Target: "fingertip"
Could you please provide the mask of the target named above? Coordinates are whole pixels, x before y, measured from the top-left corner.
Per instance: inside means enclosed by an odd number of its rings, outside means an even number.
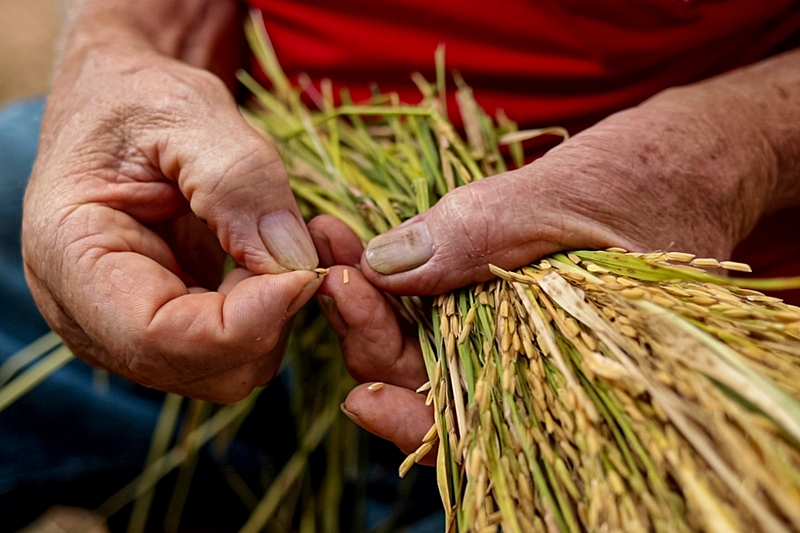
[[[352,291],[361,289],[363,285],[367,284],[359,270],[347,266],[337,265],[330,267],[321,287],[321,292],[330,296],[336,297],[340,296],[344,297],[343,291]]]
[[[320,288],[320,294],[333,298],[342,317],[349,327],[355,327],[360,329],[370,326],[377,326],[383,328],[393,313],[386,303],[383,294],[366,280],[357,268],[341,266],[335,266],[330,268]]]
[[[322,281],[322,276],[312,271],[296,271],[280,274],[268,274],[252,276],[246,276],[233,286],[222,302],[221,323],[218,327],[222,328],[230,342],[245,347],[248,338],[252,344],[247,350],[254,351],[273,348],[278,339],[282,327],[314,294]],[[216,320],[210,307],[207,311],[209,321]]]
[[[392,441],[406,454],[414,452],[422,443],[423,439],[433,423],[433,408],[425,405],[425,396],[404,388],[386,384],[376,390],[369,390],[371,383],[366,383],[355,388],[349,393],[342,407],[343,412],[354,422],[364,429],[382,438]]]
[[[297,284],[303,283],[297,295],[288,306],[286,312],[287,316],[293,316],[304,305],[312,298],[317,291],[324,280],[325,276],[316,272],[310,271],[297,271],[289,274],[300,275]]]
[[[392,274],[384,274],[374,269],[370,263],[365,250],[360,259],[360,270],[367,281],[376,288],[391,294],[401,296],[418,296],[433,295],[457,288],[459,284],[443,285],[450,276],[441,272],[442,267],[438,266],[432,261],[409,271]],[[487,279],[491,276],[487,266]]]
[[[434,255],[434,244],[427,223],[423,217],[417,217],[385,233],[375,237],[366,245],[364,257],[371,268],[382,275],[392,275],[410,271],[427,263]]]
[[[330,252],[330,264],[322,266],[345,265],[359,267],[362,252],[364,247],[360,238],[346,223],[335,217],[328,215],[320,215],[311,220],[308,225],[313,237],[316,233],[323,246],[327,245]]]

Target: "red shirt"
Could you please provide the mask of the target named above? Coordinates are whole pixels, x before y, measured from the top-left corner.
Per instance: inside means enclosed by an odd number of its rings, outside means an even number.
[[[368,96],[370,82],[377,82],[384,91],[398,91],[405,102],[418,102],[419,94],[408,75],[416,70],[433,80],[433,52],[438,44],[445,43],[447,68],[458,70],[474,90],[475,98],[491,116],[498,107],[523,127],[566,125],[573,133],[618,110],[633,106],[663,89],[695,82],[800,45],[800,1],[794,0],[340,0],[328,2],[305,0],[251,0],[251,4],[263,10],[266,26],[282,66],[292,76],[304,71],[314,80],[329,76],[337,86],[348,86],[356,101]],[[761,275],[800,273],[800,218],[798,211],[778,217],[745,246],[746,256]]]
[[[324,77],[351,88],[355,96],[367,97],[369,82],[378,82],[383,90],[398,90],[407,102],[418,102],[419,96],[408,75],[417,70],[433,80],[433,53],[438,43],[445,43],[447,68],[458,70],[475,91],[478,102],[492,115],[498,106],[524,126],[564,125],[573,130],[589,125],[615,111],[638,104],[662,89],[694,82],[758,60],[795,38],[800,27],[800,2],[789,0],[343,0],[327,2],[304,0],[251,0],[251,4],[260,8],[283,68],[291,75],[306,71],[313,79]]]

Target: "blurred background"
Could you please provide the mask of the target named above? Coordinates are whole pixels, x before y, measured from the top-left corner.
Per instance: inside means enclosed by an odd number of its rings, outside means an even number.
[[[0,0],[0,104],[10,100],[46,94],[49,86],[55,46],[57,40],[61,17],[60,10],[60,0]]]

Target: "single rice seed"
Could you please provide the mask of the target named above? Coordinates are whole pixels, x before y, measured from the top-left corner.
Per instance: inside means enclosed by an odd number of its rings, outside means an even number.
[[[415,456],[415,462],[418,463],[431,451],[433,444],[432,442],[424,442],[417,450],[414,454]]]
[[[415,452],[410,453],[401,464],[398,470],[399,472],[399,477],[403,478],[417,461],[417,456]]]
[[[739,262],[731,261],[723,261],[719,263],[721,267],[728,270],[751,273],[753,269],[747,264]]]
[[[702,268],[716,268],[720,266],[720,262],[713,258],[696,258],[690,262],[690,265],[695,267]]]
[[[589,263],[586,267],[587,270],[592,273],[606,273],[610,272],[608,270],[593,263]]]
[[[643,289],[636,287],[638,288],[632,288],[622,289],[621,294],[626,298],[635,300],[645,298],[646,293]]]
[[[713,305],[717,303],[716,299],[709,296],[702,295],[704,296],[694,296],[690,299],[693,303],[704,306],[709,306]]]
[[[667,259],[671,261],[686,263],[690,262],[696,257],[695,254],[686,253],[682,252],[667,252]]]
[[[379,391],[382,387],[383,389],[384,384],[383,382],[375,382],[368,386],[368,390],[372,392]]]
[[[662,307],[669,308],[675,307],[676,303],[669,299],[663,296],[653,296],[652,302]]]
[[[348,284],[349,282],[349,272],[347,268],[346,268],[344,269],[343,270],[343,284]]]
[[[438,436],[436,424],[434,423],[423,438],[423,443],[426,442],[432,442],[438,439]]]
[[[665,261],[667,260],[667,254],[663,252],[654,252],[650,253],[646,253],[641,258],[650,263]]]

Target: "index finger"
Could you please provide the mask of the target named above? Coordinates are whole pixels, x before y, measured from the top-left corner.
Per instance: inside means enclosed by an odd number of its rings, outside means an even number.
[[[64,260],[73,264],[62,271],[66,278],[60,287],[68,287],[72,294],[57,295],[61,301],[71,301],[69,312],[89,337],[109,352],[104,360],[112,368],[141,383],[161,388],[228,371],[259,359],[274,347],[286,322],[313,294],[321,282],[321,276],[309,270],[249,277],[234,285],[226,295],[218,292],[191,293],[176,273],[170,250],[159,237],[126,215],[102,206],[87,206],[76,211],[70,224],[86,224],[86,216],[100,218],[104,231],[90,232],[74,246],[67,247]]]

